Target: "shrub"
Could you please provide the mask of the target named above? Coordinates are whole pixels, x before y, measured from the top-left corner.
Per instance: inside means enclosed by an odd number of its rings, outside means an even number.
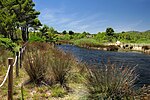
[[[74,64],[74,59],[72,55],[68,53],[64,53],[63,51],[56,49],[52,51],[54,52],[53,53],[52,57],[49,62],[50,64],[48,65],[50,65],[49,69],[51,73],[48,74],[51,74],[54,79],[56,83],[61,83],[59,84],[64,85],[68,80],[69,75],[72,69],[72,67]]]
[[[50,44],[46,43],[32,42],[34,43],[28,43],[28,44],[26,48],[24,63],[24,67],[26,71],[30,78],[30,81],[37,83],[35,84],[39,84],[42,82],[40,81],[45,81],[45,76],[47,72],[47,68],[49,67],[49,59],[51,55],[50,51],[48,50],[51,48]]]
[[[84,38],[84,39],[75,40],[74,43],[75,45],[83,47],[97,47],[101,45],[100,43],[93,39],[88,39]]]
[[[102,99],[117,99],[121,100],[123,98],[130,98],[131,95],[131,98],[133,93],[132,89],[134,85],[135,79],[137,78],[137,74],[136,76],[134,68],[129,67],[127,66],[123,67],[119,67],[114,64],[111,64],[109,61],[108,64],[102,64],[102,66],[95,67],[91,69],[88,68],[87,83],[86,85],[89,91],[90,95],[89,97],[91,98]]]
[[[14,52],[17,51],[17,44],[12,42],[11,39],[7,38],[0,38],[0,46],[1,46],[9,50]]]
[[[24,66],[26,71],[30,78],[30,80],[38,84],[39,84],[44,81],[47,84],[51,85],[59,83],[61,85],[66,87],[66,83],[71,80],[70,79],[71,74],[76,72],[77,71],[79,72],[81,69],[82,68],[78,69],[77,66],[78,65],[75,59],[70,53],[66,53],[62,51],[55,48],[52,48],[49,44],[45,43],[29,43],[27,46],[26,53],[24,61]]]
[[[29,42],[44,42],[46,40],[42,38],[37,36],[33,36],[29,38]]]
[[[40,52],[38,49],[37,51],[29,52],[26,53],[26,59],[24,59],[24,66],[25,70],[29,76],[30,77],[30,81],[35,82],[37,84],[41,84],[41,81],[45,81],[44,80],[48,66],[49,53],[47,52]]]

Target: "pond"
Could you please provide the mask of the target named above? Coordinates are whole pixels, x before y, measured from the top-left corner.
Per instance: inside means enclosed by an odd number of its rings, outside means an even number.
[[[144,53],[134,52],[119,52],[107,51],[97,50],[82,48],[72,45],[58,45],[57,47],[60,49],[64,50],[66,52],[70,52],[79,60],[85,62],[90,64],[88,65],[97,64],[95,63],[99,64],[102,61],[107,62],[108,58],[110,58],[110,61],[117,64],[123,64],[128,65],[132,67],[136,66],[137,64],[136,71],[138,75],[139,75],[138,80],[137,82],[138,86],[143,86],[145,84],[149,84],[150,86],[150,55],[142,54]]]

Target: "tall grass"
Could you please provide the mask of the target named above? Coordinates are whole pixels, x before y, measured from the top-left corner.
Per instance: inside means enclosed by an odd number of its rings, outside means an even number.
[[[84,39],[75,40],[74,43],[75,45],[83,47],[97,47],[101,45],[100,43],[93,39],[88,39],[84,38]]]
[[[123,98],[132,98],[134,93],[133,89],[135,81],[137,77],[136,73],[135,72],[135,66],[134,68],[127,66],[123,66],[119,67],[114,64],[112,64],[109,62],[106,64],[103,63],[102,66],[95,67],[91,69],[88,68],[87,83],[86,85],[90,94],[90,96],[89,97],[93,99],[106,99],[121,100]]]
[[[49,44],[41,43],[40,44],[34,43],[35,44],[30,44],[27,46],[27,50],[26,55],[24,61],[24,67],[26,71],[30,78],[30,80],[38,84],[44,82],[49,85],[58,84],[65,86],[70,79],[71,74],[75,72],[73,71],[78,71],[73,69],[77,68],[78,70],[77,65],[78,65],[75,59],[70,53],[66,53],[58,49],[50,47],[50,45]]]
[[[50,56],[50,54],[48,50],[50,49],[50,45],[45,43],[30,43],[32,44],[28,44],[27,47],[25,54],[24,61],[24,65],[23,65],[25,69],[25,70],[29,76],[30,77],[30,81],[35,83],[37,84],[41,84],[41,82],[45,80],[45,76],[47,72],[48,66],[49,66],[48,64],[48,60]]]
[[[74,60],[72,56],[72,55],[67,53],[67,54],[57,49],[56,48],[53,52],[53,55],[49,62],[50,64],[49,70],[51,71],[51,76],[52,74],[55,80],[55,82],[60,83],[62,85],[67,82],[70,72],[71,72]]]

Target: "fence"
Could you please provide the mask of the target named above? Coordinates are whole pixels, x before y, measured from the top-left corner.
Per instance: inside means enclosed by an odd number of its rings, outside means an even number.
[[[7,77],[8,79],[8,100],[13,100],[13,66],[14,68],[16,64],[16,72],[15,70],[16,74],[16,77],[20,76],[19,75],[19,60],[20,62],[20,68],[22,68],[22,64],[23,56],[26,46],[28,42],[27,42],[23,45],[22,46],[19,50],[19,52],[16,52],[15,60],[13,64],[13,58],[8,58],[8,68],[5,76],[1,84],[0,83],[0,88],[3,86],[6,81]]]

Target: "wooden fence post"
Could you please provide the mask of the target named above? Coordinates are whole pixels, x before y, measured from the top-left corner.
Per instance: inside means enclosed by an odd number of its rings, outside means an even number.
[[[22,48],[19,49],[20,53],[20,68],[22,68]]]
[[[8,100],[13,100],[13,58],[8,58],[8,65],[10,65],[10,70],[8,76]]]
[[[17,61],[16,62],[16,77],[20,76],[19,75],[19,72],[18,61],[19,52],[16,52],[17,59],[16,57]]]

